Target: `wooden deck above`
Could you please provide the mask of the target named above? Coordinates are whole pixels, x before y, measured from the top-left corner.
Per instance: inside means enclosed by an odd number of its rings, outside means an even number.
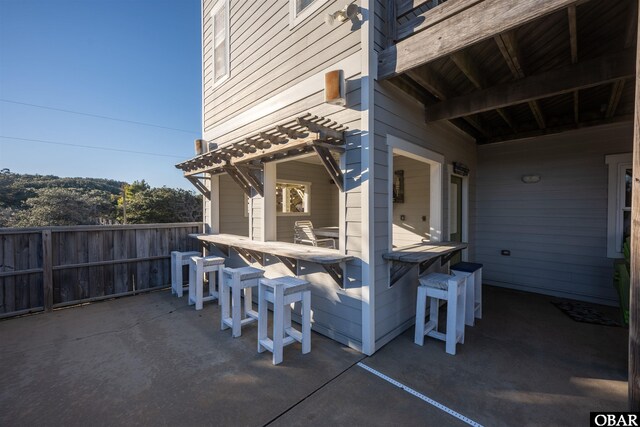
[[[379,55],[378,79],[388,81],[424,104],[427,123],[445,119],[476,139],[477,143],[490,143],[556,133],[578,128],[631,120],[634,102],[634,63],[638,12],[636,0],[447,0],[388,0],[386,4],[387,47]]]

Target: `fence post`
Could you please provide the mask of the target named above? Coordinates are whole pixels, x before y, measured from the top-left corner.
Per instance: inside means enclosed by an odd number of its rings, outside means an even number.
[[[43,280],[43,299],[45,312],[50,312],[53,308],[53,287],[52,242],[52,236],[51,229],[44,229],[42,232],[42,258]]]

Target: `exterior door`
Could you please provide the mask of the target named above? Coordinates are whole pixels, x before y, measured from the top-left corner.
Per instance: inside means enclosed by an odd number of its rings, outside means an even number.
[[[462,178],[451,174],[451,179],[449,189],[449,211],[450,219],[449,224],[450,228],[449,232],[450,236],[450,241],[458,242],[462,242],[463,218],[463,212],[462,208],[463,200],[463,182]],[[451,265],[461,261],[461,255],[459,253],[451,259]]]

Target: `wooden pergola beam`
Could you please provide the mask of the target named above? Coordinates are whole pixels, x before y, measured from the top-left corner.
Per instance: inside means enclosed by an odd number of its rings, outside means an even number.
[[[396,76],[408,70],[448,55],[501,33],[508,31],[573,4],[577,0],[521,0],[517,1],[489,0],[478,2],[478,0],[450,0],[425,14],[424,19],[443,13],[454,5],[459,7],[455,14],[451,15],[420,32],[416,33],[381,52],[379,59],[378,79],[381,80]]]
[[[521,79],[526,76],[519,51],[516,36],[514,30],[494,36],[494,39],[508,66],[516,79]],[[543,129],[546,127],[546,122],[544,118],[544,115],[537,101],[533,100],[528,102],[530,108],[535,120],[540,128]]]
[[[629,329],[629,374],[628,378],[629,388],[629,407],[632,412],[640,412],[640,95],[640,47],[640,31],[637,31],[635,84],[636,95],[635,100],[634,124],[633,159],[632,199],[631,218],[631,242],[630,277],[630,306]],[[637,6],[635,11],[637,19],[638,10]]]
[[[608,55],[522,79],[515,82],[507,83],[428,106],[426,110],[428,121],[447,120],[493,110],[511,105],[523,103],[543,98],[562,94],[607,83],[620,78],[627,78],[634,75],[634,52],[625,51]]]

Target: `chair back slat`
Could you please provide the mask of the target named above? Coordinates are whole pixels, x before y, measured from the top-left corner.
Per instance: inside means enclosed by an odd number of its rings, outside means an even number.
[[[304,221],[296,221],[294,225],[294,237],[296,242],[304,241],[308,241],[315,242],[317,239],[313,230],[313,225],[311,221],[306,220]]]

